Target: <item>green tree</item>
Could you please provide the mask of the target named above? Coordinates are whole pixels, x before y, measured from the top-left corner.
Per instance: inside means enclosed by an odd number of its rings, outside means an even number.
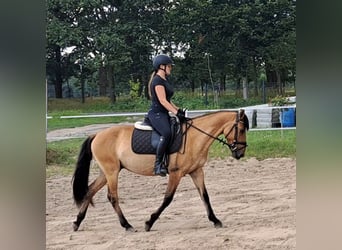
[[[291,0],[268,1],[264,0],[247,1],[243,0],[220,1],[222,0],[192,0],[176,1],[160,0],[156,1],[144,0],[137,1],[99,0],[48,0],[47,5],[47,68],[48,80],[55,84],[57,97],[61,97],[62,83],[72,75],[79,78],[81,83],[97,76],[100,95],[110,95],[112,102],[116,101],[116,93],[124,89],[130,91],[129,80],[140,80],[139,96],[144,89],[147,98],[147,84],[151,68],[151,60],[154,55],[161,52],[168,53],[174,57],[177,65],[174,70],[172,78],[179,87],[194,90],[198,87],[211,86],[218,83],[224,90],[227,81],[235,82],[237,95],[241,89],[241,82],[254,82],[254,94],[258,95],[258,75],[265,70],[268,82],[275,82],[280,93],[288,75],[295,75],[295,1]],[[71,53],[65,53],[66,48],[72,48]]]

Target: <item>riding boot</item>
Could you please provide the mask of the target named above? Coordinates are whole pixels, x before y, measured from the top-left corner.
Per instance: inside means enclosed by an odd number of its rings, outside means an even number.
[[[164,137],[162,136],[161,136],[157,147],[156,154],[156,158],[154,167],[154,171],[155,175],[166,176],[167,173],[167,169],[165,168],[163,160],[164,158],[165,151],[167,146],[167,142],[166,142]]]

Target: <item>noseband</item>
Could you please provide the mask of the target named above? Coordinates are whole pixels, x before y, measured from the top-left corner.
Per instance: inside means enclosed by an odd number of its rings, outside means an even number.
[[[237,112],[236,121],[225,137],[226,141],[212,135],[195,126],[191,123],[188,122],[192,120],[190,119],[189,118],[186,122],[186,124],[194,128],[204,134],[218,141],[224,145],[228,146],[232,153],[245,148],[248,146],[246,142],[239,142],[238,139],[238,123],[243,121],[240,121],[240,116],[239,112]],[[228,141],[228,136],[233,130],[233,128],[235,133],[234,135],[234,139],[232,143],[231,144],[227,143]],[[237,148],[237,145],[243,145],[243,147],[239,148]]]

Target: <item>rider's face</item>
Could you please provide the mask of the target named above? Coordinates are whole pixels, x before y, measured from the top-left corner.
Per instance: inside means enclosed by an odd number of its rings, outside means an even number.
[[[166,74],[169,75],[171,74],[172,66],[171,64],[167,65],[165,67]]]

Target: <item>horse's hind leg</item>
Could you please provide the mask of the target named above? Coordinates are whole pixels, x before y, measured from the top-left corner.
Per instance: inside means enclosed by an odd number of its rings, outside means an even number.
[[[215,215],[210,203],[209,196],[206,189],[204,181],[204,173],[202,168],[198,168],[198,169],[190,174],[194,183],[197,188],[201,198],[205,205],[208,217],[209,220],[213,222],[216,228],[222,227],[222,223],[221,222]]]
[[[108,188],[108,192],[107,197],[109,201],[112,205],[117,214],[118,215],[121,226],[125,228],[127,232],[128,231],[135,231],[135,230],[128,222],[123,214],[123,213],[119,205],[119,201],[117,189],[118,183],[118,179],[119,171],[115,171],[109,176],[107,176]]]
[[[80,205],[79,213],[78,213],[76,221],[73,222],[73,227],[74,231],[77,231],[81,223],[85,217],[89,204],[92,203],[92,198],[106,183],[107,182],[105,177],[102,172],[100,176],[99,176],[90,184],[88,192],[81,206]]]
[[[179,184],[181,177],[177,176],[179,175],[170,174],[167,188],[162,205],[161,205],[155,213],[151,214],[150,219],[151,220],[146,221],[145,224],[145,230],[149,232],[155,222],[159,217],[160,215],[164,210],[171,202],[172,201],[178,185],[180,185]]]

